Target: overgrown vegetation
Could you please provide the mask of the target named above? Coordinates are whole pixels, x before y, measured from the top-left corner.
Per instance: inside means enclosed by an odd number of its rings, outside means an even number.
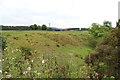
[[[4,50],[7,46],[7,42],[5,38],[2,38],[2,48],[3,52]]]
[[[97,53],[93,53],[88,55],[85,60],[85,61],[89,67],[91,71],[92,68],[92,70],[89,74],[89,75],[91,79],[95,78],[99,80],[102,80],[104,78],[116,78],[114,79],[118,80],[120,79],[119,74],[120,70],[119,66],[120,64],[119,60],[120,62],[119,56],[120,58],[120,49],[119,51],[120,47],[120,30],[119,26],[118,28],[116,27],[115,29],[111,29],[113,30],[109,32],[106,37],[104,37],[103,41],[96,46],[96,49]]]
[[[3,37],[5,37],[7,42],[7,47],[5,47],[3,54],[4,54],[3,57],[2,61],[3,65],[3,77],[6,78],[29,78],[27,77],[34,78],[32,77],[37,78],[85,78],[87,77],[86,72],[87,74],[86,67],[84,62],[84,58],[89,52],[93,52],[91,48],[91,47],[88,46],[87,38],[86,37],[88,36],[88,32],[82,31],[84,32],[74,31],[68,31],[58,32],[38,31],[24,31],[20,32],[14,31],[3,31]]]
[[[3,60],[2,58],[3,66],[3,77],[6,78],[58,78],[90,78],[91,80],[98,79],[96,80],[109,79],[114,78],[118,80],[120,79],[119,75],[120,71],[119,65],[120,66],[120,37],[120,26],[118,23],[116,28],[112,28],[111,22],[109,21],[104,21],[102,25],[95,23],[93,23],[91,29],[90,28],[88,33],[88,31],[66,31],[56,32],[50,31],[52,32],[40,31],[25,31],[21,32],[11,31],[3,31],[3,36],[7,39],[3,40]],[[47,28],[43,24],[43,28],[36,25],[32,25],[31,27],[35,30],[37,29],[41,29],[46,30]]]
[[[95,23],[92,24],[90,30],[89,28],[89,33],[92,34],[88,37],[90,45],[90,47],[91,45],[94,49],[98,43],[99,45],[99,43],[106,34],[112,30],[112,26],[110,25],[113,24],[109,21],[104,21],[103,24],[104,25],[102,25]]]

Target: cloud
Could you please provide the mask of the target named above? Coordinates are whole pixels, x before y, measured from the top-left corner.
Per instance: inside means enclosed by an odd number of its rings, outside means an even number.
[[[118,2],[118,0],[114,1],[116,0],[0,0],[0,24],[7,25],[30,25],[35,23],[40,25],[44,24],[48,25],[49,21],[51,24],[51,26],[58,27],[88,27],[94,22],[96,22],[102,24],[102,23],[104,20],[108,20],[112,21],[114,26],[117,20],[118,6],[117,8]]]

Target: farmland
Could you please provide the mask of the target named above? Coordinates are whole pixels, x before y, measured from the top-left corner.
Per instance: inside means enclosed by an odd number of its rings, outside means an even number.
[[[3,75],[1,75],[5,78],[34,78],[32,77],[37,78],[88,78],[87,72],[88,74],[87,67],[84,61],[85,56],[92,52],[95,52],[93,48],[89,46],[88,37],[89,35],[87,31],[59,31],[61,32],[53,31],[2,31],[2,34],[3,36],[6,40],[6,46],[3,52],[2,63],[3,71]]]

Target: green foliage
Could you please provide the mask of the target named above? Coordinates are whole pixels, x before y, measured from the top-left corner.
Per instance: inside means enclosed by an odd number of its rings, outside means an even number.
[[[105,21],[104,23],[103,21],[104,25],[96,24],[98,23],[93,23],[91,29],[89,29],[90,33],[95,37],[97,38],[102,37],[103,37],[105,33],[111,30],[111,23],[109,21]]]
[[[38,25],[38,30],[42,30],[42,27]]]
[[[20,47],[21,52],[22,52],[24,57],[26,58],[24,59],[29,59],[32,54],[31,51],[31,49],[26,47]]]
[[[103,24],[103,26],[105,26],[109,28],[110,30],[112,27],[112,23],[109,21],[104,21]]]
[[[47,30],[47,27],[44,23],[42,26],[42,30]]]
[[[88,36],[88,38],[89,46],[95,48],[98,43],[98,40],[92,35]]]
[[[117,23],[116,21],[116,27],[120,28],[120,18]]]
[[[102,75],[110,77],[113,76],[118,80],[120,79],[119,75],[120,71],[120,67],[119,69],[120,63],[120,53],[119,55],[120,51],[120,28],[115,28],[117,29],[113,29],[104,39],[96,48],[97,52],[96,54],[91,54],[87,56],[85,61],[91,68],[94,67],[94,71],[100,76],[97,77],[100,77]]]
[[[107,21],[105,21],[104,20],[103,25],[97,24],[98,23],[94,23],[90,26],[92,26],[91,29],[89,29],[90,36],[88,37],[89,41],[89,45],[94,48],[95,48],[98,43],[99,45],[99,43],[106,34],[111,31],[112,27],[111,26],[111,22]]]
[[[7,46],[7,42],[5,38],[2,38],[2,50],[4,50]]]
[[[30,28],[33,30],[37,30],[38,28],[37,24],[33,24],[35,25],[30,25]]]
[[[5,54],[3,57],[2,63],[3,71],[3,78],[9,77],[12,78],[55,78],[87,78],[87,74],[86,76],[87,71],[85,66],[84,65],[84,58],[88,53],[94,51],[90,48],[92,47],[88,47],[87,40],[85,36],[88,36],[88,32],[86,31],[64,31],[60,32],[48,31],[9,31],[3,31],[3,36],[5,36],[7,38],[8,46],[5,50],[4,52]],[[13,39],[13,37],[18,37],[19,39],[17,40]],[[58,44],[60,47],[55,46]],[[8,34],[12,36],[7,36]]]

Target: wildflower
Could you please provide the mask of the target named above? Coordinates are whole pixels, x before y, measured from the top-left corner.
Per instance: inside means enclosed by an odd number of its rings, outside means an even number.
[[[41,75],[41,73],[36,73],[39,75]]]
[[[24,73],[23,71],[23,74],[27,74],[28,72],[29,71],[25,71]]]
[[[1,62],[2,62],[1,58],[0,61]]]
[[[48,71],[45,71],[46,74]]]
[[[4,61],[4,59],[1,60]]]
[[[16,51],[19,51],[19,49],[16,49]]]
[[[31,69],[31,67],[28,67],[27,70],[30,71]]]
[[[84,69],[86,66],[83,66]]]
[[[12,65],[14,63],[8,63]]]
[[[37,71],[34,71],[34,73],[37,73]]]
[[[42,60],[42,64],[46,63],[44,62],[46,61]]]
[[[2,70],[0,70],[0,73],[2,73]]]
[[[9,68],[9,66],[6,66],[6,68]]]
[[[35,50],[35,54],[37,51],[38,50]]]
[[[15,58],[12,58],[13,61]]]
[[[4,73],[7,74],[7,72]]]
[[[23,51],[19,50],[20,53]]]
[[[12,53],[14,53],[14,50],[12,50]]]
[[[32,51],[29,52],[34,53]]]
[[[7,51],[8,48],[7,47],[3,50]]]
[[[98,73],[94,73],[97,75],[98,75]]]
[[[33,60],[30,61],[33,62]]]
[[[109,77],[112,78],[116,78],[113,76]]]
[[[7,78],[10,78],[11,77],[11,73],[10,75],[6,75]]]

